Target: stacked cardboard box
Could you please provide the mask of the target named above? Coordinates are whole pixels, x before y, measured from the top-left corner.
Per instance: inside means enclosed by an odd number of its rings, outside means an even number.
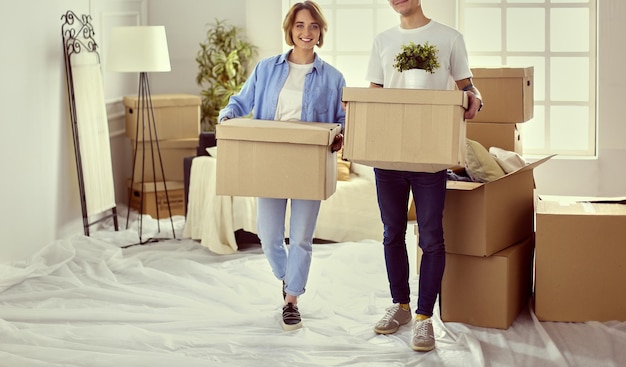
[[[626,213],[625,198],[580,198],[552,197],[546,200],[539,200],[537,206],[535,275],[535,312],[539,320],[547,321],[578,322],[597,321],[601,322],[616,321],[626,321],[626,279],[624,275],[626,266]]]
[[[477,326],[507,329],[530,299],[532,272],[532,253],[534,246],[534,184],[533,169],[552,157],[546,157],[488,183],[448,181],[444,214],[444,234],[447,262],[443,280],[440,301],[442,321],[462,322]]]
[[[184,208],[184,190],[183,183],[178,181],[156,181],[144,183],[143,185],[139,182],[135,182],[131,188],[131,181],[129,178],[126,183],[129,190],[131,209],[135,210],[143,214],[147,214],[155,218],[166,218],[177,215],[185,215]]]
[[[534,102],[534,67],[515,68],[511,67],[493,67],[489,68],[472,68],[473,78],[473,83],[480,91],[485,104],[483,109],[478,113],[474,119],[467,121],[467,138],[480,142],[485,148],[496,147],[522,154],[522,138],[520,128],[520,124],[530,120],[533,116]]]
[[[447,265],[443,280],[440,302],[442,320],[461,322],[483,327],[508,328],[528,302],[531,294],[534,241],[534,186],[533,169],[552,157],[546,157],[488,183],[449,181],[444,212],[444,233]],[[480,143],[487,148],[496,147],[522,154],[521,135],[517,125],[533,118],[533,68],[498,68],[473,68],[474,83],[480,91],[485,102],[485,107],[475,118],[467,123],[467,137]]]
[[[170,208],[173,215],[184,215],[183,185],[184,177],[183,161],[185,157],[195,155],[200,129],[200,110],[201,98],[195,95],[183,94],[157,94],[150,97],[154,115],[148,108],[148,104],[139,105],[137,96],[126,96],[123,100],[125,107],[126,134],[130,140],[134,161],[133,178],[128,180],[131,208],[145,214],[160,218],[169,217]],[[147,126],[148,118],[154,122],[154,126]],[[140,204],[143,197],[143,206]],[[133,181],[133,187],[129,187]]]
[[[543,163],[549,157],[521,168],[489,183],[461,182],[449,181],[444,214],[444,229],[448,266],[444,278],[440,302],[442,320],[464,322],[479,326],[508,328],[530,297],[532,273],[534,194],[533,168]],[[466,125],[463,116],[467,102],[465,93],[459,91],[359,88],[344,88],[343,100],[348,102],[345,131],[344,157],[352,161],[380,168],[432,172],[465,164]],[[527,94],[522,93],[513,102],[519,107],[527,103]],[[489,102],[506,110],[513,107],[494,98]],[[492,97],[487,85],[484,100]],[[525,121],[526,117],[513,116],[514,120]],[[504,117],[501,122],[509,123]]]

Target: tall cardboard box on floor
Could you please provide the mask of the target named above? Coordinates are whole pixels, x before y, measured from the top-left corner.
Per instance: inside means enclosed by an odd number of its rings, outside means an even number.
[[[454,166],[462,166],[465,160],[466,123],[463,116],[468,102],[466,94],[460,91],[377,88],[354,88],[344,87],[342,98],[347,104],[343,157],[353,162],[379,168],[429,172],[439,171]]]
[[[484,107],[471,122],[512,123],[520,123],[528,121],[533,117],[534,103],[534,67],[489,67],[487,68],[472,68],[473,78],[473,84],[479,89],[484,102]]]
[[[443,279],[440,300],[442,322],[460,322],[481,327],[507,329],[527,305],[531,295],[532,281],[533,235],[488,257],[461,255],[446,253],[446,266]]]
[[[458,181],[448,180],[444,210],[444,233],[446,252],[463,255],[480,256],[489,256],[511,245],[528,237],[533,233],[534,217],[534,182],[533,169],[553,156],[549,156],[527,165],[496,180],[486,183]]]
[[[126,126],[126,134],[130,139],[139,141],[150,140],[163,140],[174,139],[197,138],[200,132],[200,109],[201,99],[199,96],[187,94],[156,94],[151,96],[152,105],[154,113],[154,119],[156,130],[156,136],[152,130],[152,139],[148,129],[137,129],[138,115],[140,127],[148,116],[140,114],[142,108],[145,114],[150,113],[147,104],[140,106],[139,105],[137,96],[124,96],[123,101],[125,106]]]
[[[225,120],[216,126],[217,151],[216,184],[216,195],[303,199],[310,200],[325,200],[336,191],[337,171],[337,152],[331,152],[330,146],[336,136],[341,130],[341,125],[336,123],[271,121],[242,118]]]
[[[575,202],[564,198],[563,200],[539,200],[537,206],[535,284],[535,313],[539,320],[548,321],[580,322],[595,321],[605,322],[615,320],[626,322],[626,206],[617,202],[624,202],[623,198],[613,203],[609,200],[595,199],[603,202]]]

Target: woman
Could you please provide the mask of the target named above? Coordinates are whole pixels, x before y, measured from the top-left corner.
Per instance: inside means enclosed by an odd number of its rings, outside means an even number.
[[[313,50],[323,45],[327,24],[319,6],[314,1],[303,1],[293,5],[285,17],[283,24],[285,42],[293,48],[285,53],[260,60],[239,93],[231,97],[228,104],[220,112],[218,121],[247,115],[252,111],[254,119],[269,120],[290,120],[314,122],[345,123],[345,113],[341,101],[341,93],[345,83],[344,77],[337,69],[326,63]],[[285,227],[286,207],[288,199],[257,198],[257,228],[263,251],[267,258],[275,276],[282,281],[284,304],[282,312],[282,326],[284,330],[294,330],[303,326],[298,308],[298,297],[304,293],[310,269],[313,237],[320,205],[320,200],[301,200],[291,199],[289,235],[289,247],[285,243]],[[340,133],[330,146],[333,151],[340,150],[344,138]]]

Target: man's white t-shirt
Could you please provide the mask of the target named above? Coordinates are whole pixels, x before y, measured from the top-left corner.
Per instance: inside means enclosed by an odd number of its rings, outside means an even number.
[[[404,83],[402,74],[393,68],[396,56],[401,50],[402,46],[411,42],[422,45],[426,42],[438,48],[438,59],[440,66],[433,74],[426,73],[428,80],[426,89],[454,89],[455,81],[467,78],[472,76],[467,57],[466,47],[462,34],[455,29],[432,20],[427,25],[413,29],[403,29],[398,25],[377,35],[374,40],[370,56],[366,77],[369,82],[380,84],[387,88],[403,88]]]

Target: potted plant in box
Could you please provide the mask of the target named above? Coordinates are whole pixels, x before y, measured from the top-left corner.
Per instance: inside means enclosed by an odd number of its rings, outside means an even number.
[[[421,76],[411,76],[405,75],[405,83],[407,87],[420,88],[424,88],[426,84],[416,84],[415,78],[425,83],[427,79],[425,73],[434,73],[436,69],[440,67],[438,60],[438,50],[435,45],[430,45],[427,41],[423,45],[411,42],[402,46],[400,52],[395,56],[393,67],[399,72],[409,74],[424,74]]]

